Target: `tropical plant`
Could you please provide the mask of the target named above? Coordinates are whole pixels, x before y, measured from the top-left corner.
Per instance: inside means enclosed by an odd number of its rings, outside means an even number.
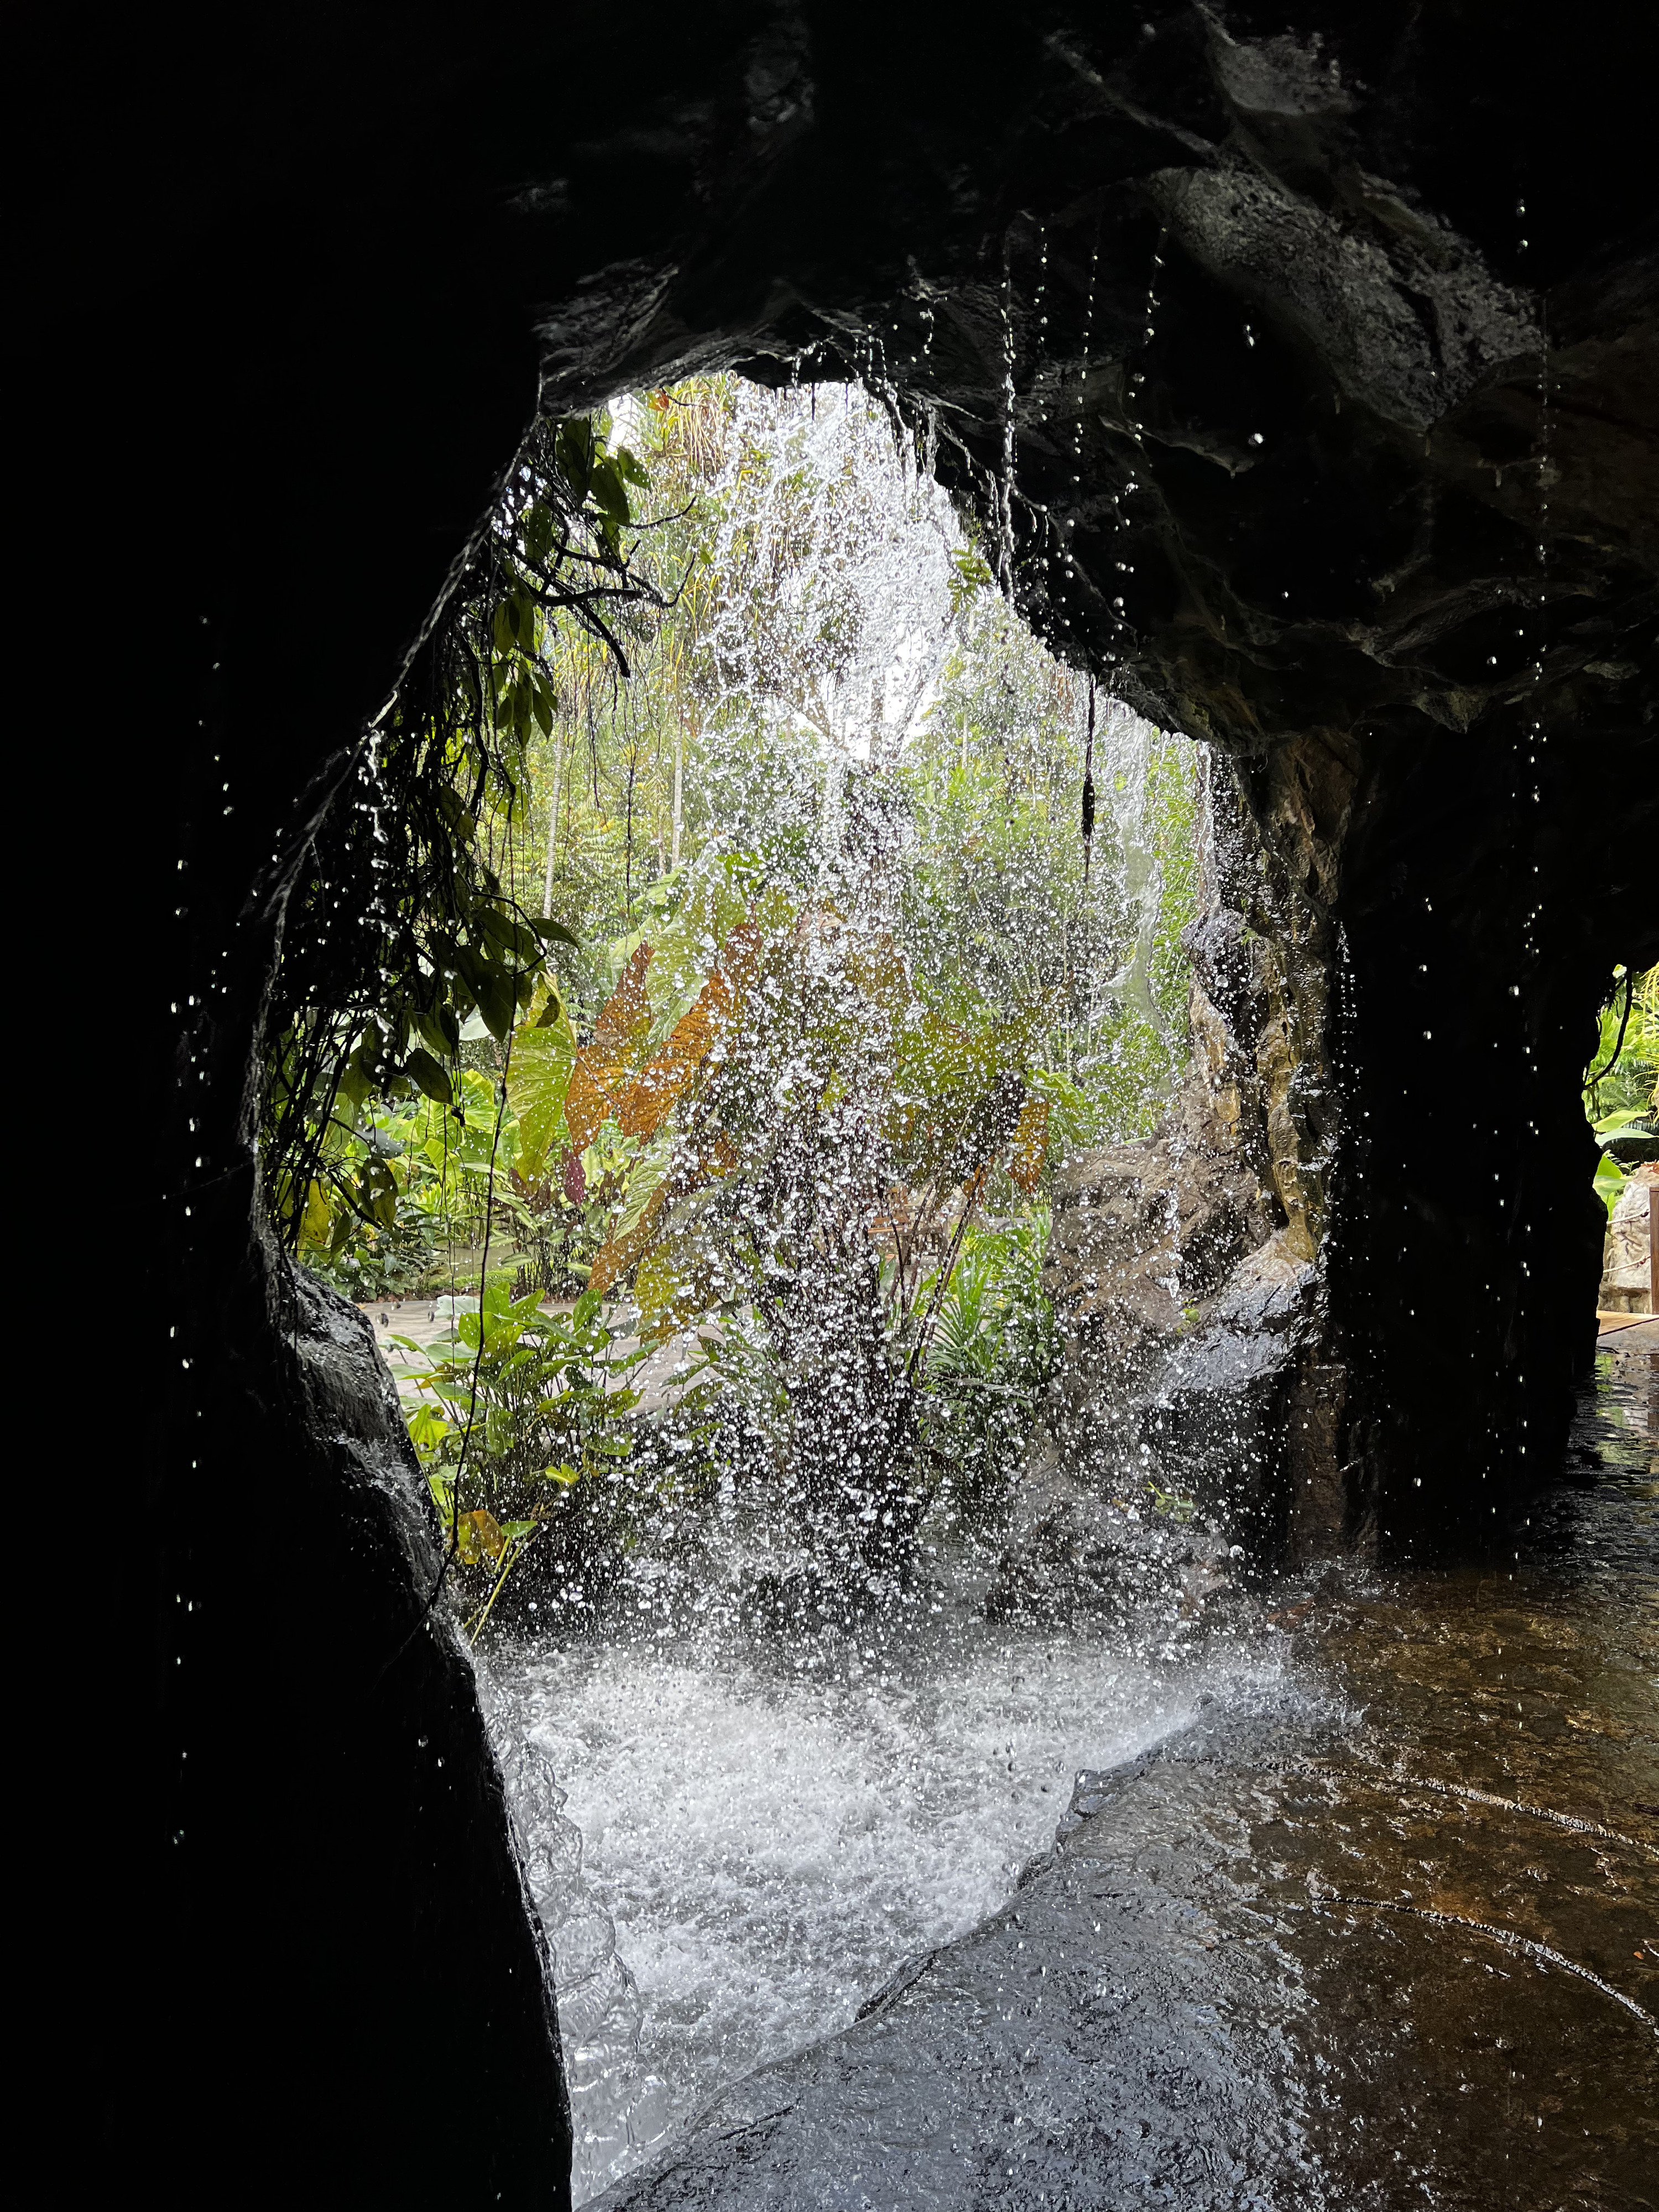
[[[1048,1226],[1045,1212],[1035,1210],[1001,1226],[969,1230],[949,1280],[926,1363],[921,1441],[939,1486],[960,1516],[976,1517],[995,1498],[1022,1457],[1058,1352],[1053,1310],[1039,1285]]]
[[[1100,798],[1089,843],[1081,838],[1089,685],[1043,650],[994,588],[987,563],[872,399],[854,392],[769,394],[726,377],[692,381],[624,404],[617,418],[648,471],[664,520],[649,542],[658,597],[627,611],[630,680],[579,625],[552,623],[542,653],[562,710],[550,738],[533,737],[528,757],[538,833],[506,853],[520,901],[561,921],[589,950],[554,947],[579,1028],[608,998],[620,970],[598,948],[658,939],[684,873],[708,848],[744,854],[805,899],[842,833],[848,764],[872,771],[861,799],[906,817],[896,930],[923,994],[934,1004],[1046,1005],[1048,1024],[1032,1063],[1064,1073],[1091,1103],[1079,1141],[1109,1141],[1148,1133],[1186,1062],[1188,966],[1178,938],[1193,911],[1194,786],[1189,750],[1107,704],[1093,757]]]
[[[427,1098],[368,1101],[350,1120],[343,1111],[332,1117],[320,1152],[337,1188],[350,1192],[350,1201],[329,1204],[319,1185],[298,1226],[298,1251],[312,1270],[355,1297],[397,1296],[421,1287],[434,1287],[445,1272],[440,1255],[481,1240],[485,1224],[502,1204],[516,1145],[516,1131],[503,1120],[497,1086],[480,1070],[462,1067],[451,1073],[451,1100],[445,1105]]]
[[[1651,1136],[1659,1127],[1659,966],[1641,973],[1622,967],[1616,969],[1601,1007],[1596,1050],[1584,1079],[1585,1109],[1602,1150],[1595,1173],[1595,1187],[1611,1218],[1628,1177],[1609,1146],[1618,1139],[1634,1134]]]
[[[902,768],[917,824],[918,854],[906,888],[906,945],[930,992],[946,998],[957,989],[1010,1006],[1042,1000],[1049,1010],[1041,1061],[1073,1084],[1079,1144],[1118,1141],[1149,1133],[1186,1064],[1188,965],[1178,937],[1194,912],[1193,837],[1195,793],[1188,748],[1109,710],[1096,749],[1079,742],[1093,713],[1084,683],[1053,660],[1000,599],[991,594],[965,609],[961,642],[946,662],[936,699]],[[1091,750],[1109,804],[1093,815],[1089,842],[1079,836]]]
[[[369,1101],[420,1096],[453,1103],[453,1069],[468,1021],[504,1042],[546,974],[549,941],[571,939],[563,926],[525,907],[492,849],[525,823],[531,734],[552,731],[557,703],[543,657],[550,618],[576,623],[627,670],[619,615],[660,595],[634,568],[629,486],[645,483],[639,464],[588,420],[538,421],[520,452],[487,532],[392,702],[367,733],[355,761],[357,787],[336,793],[312,838],[311,870],[289,906],[273,997],[261,1152],[267,1201],[287,1242],[338,1255],[346,1239],[337,1216],[389,1231],[396,1225],[397,1184],[377,1146],[347,1144]]]
[[[1602,1200],[1610,1222],[1624,1189],[1627,1177],[1615,1159],[1603,1152],[1597,1163],[1594,1177],[1595,1194]]]
[[[534,1159],[521,1134],[534,1103],[538,1142],[586,1157],[611,1127],[621,1153],[611,1229],[588,1276],[593,1295],[631,1280],[647,1342],[718,1315],[728,1324],[704,1340],[707,1357],[768,1419],[775,1480],[810,1545],[851,1574],[901,1566],[928,1493],[915,1464],[930,1352],[948,1305],[956,1264],[990,1189],[1030,1194],[1042,1174],[1051,1102],[1029,1088],[1024,1073],[1043,1011],[929,1006],[918,994],[884,909],[888,872],[881,809],[848,811],[870,833],[838,886],[844,896],[799,902],[751,861],[728,855],[702,870],[696,896],[663,928],[661,946],[636,943],[586,1046],[507,1079],[520,1117],[520,1162]],[[514,1070],[526,1070],[537,1033],[526,1027],[516,1036]]]
[[[404,1370],[420,1396],[408,1419],[411,1437],[444,1525],[452,1528],[463,1585],[477,1601],[472,1633],[480,1632],[513,1569],[535,1547],[538,1578],[601,1576],[619,1558],[628,1509],[624,1473],[635,1443],[629,1417],[639,1401],[625,1380],[642,1353],[617,1354],[596,1292],[585,1292],[569,1314],[545,1311],[537,1294],[515,1299],[504,1276],[487,1279],[477,1311],[459,1311],[451,1331],[428,1346],[401,1335],[392,1340],[422,1364]]]
[[[297,935],[277,1003],[281,1037],[266,1157],[301,1255],[356,1295],[439,1283],[486,1292],[470,1368],[466,1331],[428,1362],[416,1429],[446,1498],[466,1594],[484,1605],[483,1576],[618,1551],[650,1510],[659,1460],[681,1488],[739,1470],[849,1586],[899,1576],[929,1499],[977,1512],[1017,1454],[1047,1370],[1048,1311],[1036,1288],[1045,1177],[1066,1152],[1150,1129],[1185,1058],[1186,968],[1177,939],[1192,907],[1193,774],[1182,747],[1109,709],[1022,629],[940,494],[865,394],[764,394],[724,377],[649,394],[586,425],[543,426],[508,489],[453,620],[382,725],[350,830],[322,845],[304,917],[319,959],[343,912],[366,914],[386,983],[348,1004]],[[631,1452],[560,1486],[552,1430],[527,1406],[581,1401],[558,1328],[525,1301],[583,1288],[592,1358],[626,1290],[647,1346],[696,1327],[703,1363],[647,1420],[624,1420]],[[656,515],[641,541],[633,495],[648,474]]]
[[[1659,966],[1641,973],[1621,966],[1615,969],[1601,1007],[1596,1048],[1585,1077],[1586,1109],[1594,1126],[1609,1133],[1641,1118],[1650,1121],[1659,1116]]]

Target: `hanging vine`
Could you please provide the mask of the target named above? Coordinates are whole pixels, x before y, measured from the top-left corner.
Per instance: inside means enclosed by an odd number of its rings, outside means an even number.
[[[357,1224],[393,1222],[397,1188],[386,1161],[348,1142],[366,1100],[422,1093],[452,1107],[462,1030],[475,1014],[491,1036],[503,1042],[543,982],[550,984],[549,1018],[559,1012],[549,946],[570,933],[517,902],[491,861],[491,832],[508,840],[525,816],[527,749],[534,732],[550,733],[559,706],[543,652],[551,619],[569,617],[600,642],[623,678],[630,672],[624,640],[634,611],[671,601],[635,565],[641,539],[631,499],[647,477],[625,446],[612,450],[590,419],[571,418],[533,425],[475,550],[389,707],[363,737],[356,762],[313,839],[302,884],[290,901],[269,1014],[261,1148],[266,1203],[285,1244],[337,1251]]]

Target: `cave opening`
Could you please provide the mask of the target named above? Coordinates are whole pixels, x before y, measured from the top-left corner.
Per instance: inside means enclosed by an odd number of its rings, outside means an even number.
[[[1048,657],[995,587],[1021,509],[993,482],[976,541],[928,477],[935,428],[856,385],[748,386],[727,374],[629,396],[592,419],[587,453],[627,455],[640,499],[708,538],[660,549],[627,613],[625,677],[602,632],[525,631],[549,695],[523,712],[522,788],[474,818],[514,911],[556,922],[551,973],[488,1017],[479,993],[442,1082],[377,1097],[331,1167],[333,1202],[293,1227],[307,1266],[368,1313],[404,1393],[560,1995],[579,2203],[662,2152],[740,2078],[841,2030],[891,1978],[1005,1905],[1069,1796],[1090,1806],[1097,1773],[1220,1714],[1284,1699],[1284,1637],[1320,1560],[1453,1552],[1512,1579],[1557,1459],[1526,1468],[1527,1420],[1431,1513],[1340,1472],[1358,1303],[1344,1277],[1343,1176],[1376,1206],[1389,1145],[1420,1176],[1424,1132],[1389,1126],[1394,1085],[1364,1079],[1377,1026],[1366,967],[1316,849],[1291,863],[1230,758],[1176,750],[1106,692]],[[1035,1246],[1054,1347],[1039,1376],[981,1377],[1018,1401],[1002,1438],[933,1432],[915,1560],[856,1549],[858,1596],[830,1563],[847,1540],[835,1513],[804,1540],[792,1526],[813,1491],[755,1419],[802,1385],[756,1320],[788,1273],[813,1304],[836,1301],[822,1230],[771,1227],[763,1273],[744,1275],[706,1199],[729,1176],[751,1240],[760,1216],[744,1175],[789,1119],[791,1067],[813,1041],[787,1018],[801,980],[775,955],[812,932],[823,980],[828,915],[902,960],[927,1049],[896,1094],[856,1094],[865,1154],[885,1109],[915,1107],[975,1018],[1016,1016],[1083,980],[988,1146],[1000,1179],[971,1230],[965,1184],[939,1215],[951,1262],[972,1279],[1024,1197],[1048,1200]],[[1441,1102],[1459,1194],[1461,1272],[1404,1331],[1419,1390],[1465,1388],[1486,1255],[1589,1194],[1580,1158],[1534,1212],[1520,1212],[1502,1121],[1460,1091]],[[859,1199],[895,1247],[933,1161],[901,1162],[888,1131],[876,1184]],[[1040,800],[1048,842],[1011,860],[963,789],[971,764],[995,763],[994,817]],[[1414,929],[1389,908],[1387,977],[1452,959],[1425,891]],[[1364,1296],[1391,1236],[1415,1297],[1420,1187],[1369,1226]],[[1031,1102],[1072,1128],[1023,1192],[1007,1180]],[[917,922],[933,907],[973,915],[975,978]],[[728,1119],[720,1061],[759,1082],[770,1126]],[[848,1180],[821,1111],[795,1184]],[[1124,1023],[1152,963],[1167,1003],[1156,1048]],[[1535,1079],[1519,1017],[1492,1041],[1500,1084]],[[1587,1132],[1568,1044],[1552,1073],[1560,1133]],[[675,1188],[672,1146],[693,1133],[732,1159]],[[860,1432],[842,1345],[829,1416],[842,1453]],[[1461,849],[1440,900],[1500,911]],[[1573,1375],[1567,1346],[1534,1402],[1559,1432]],[[1076,903],[1085,773],[1093,785],[1093,902]],[[908,1478],[842,1481],[853,1509],[890,1510]],[[902,1052],[877,1001],[861,1002],[862,1051]],[[577,1391],[603,1399],[616,1362],[620,1420],[570,1415]],[[672,1202],[656,1218],[629,1182],[666,1169]],[[769,981],[770,1056],[741,1003]],[[1064,540],[1040,571],[1058,595],[1078,580]],[[1146,828],[1159,779],[1179,799],[1159,836]],[[378,822],[386,794],[374,781],[344,802]],[[983,875],[1025,892],[993,915]],[[1075,1081],[1106,1067],[1092,1116]],[[1566,1010],[1582,1046],[1590,1000]]]
[[[861,384],[753,385],[726,374],[635,392],[556,431],[509,478],[488,556],[456,599],[468,643],[441,678],[490,711],[455,734],[423,674],[386,714],[318,842],[273,997],[261,1164],[275,1228],[307,1274],[356,1304],[390,1364],[445,1548],[441,1607],[470,1644],[558,1991],[579,2202],[617,2181],[742,2075],[841,2028],[914,1953],[958,1937],[1008,1899],[1085,1771],[1135,1755],[1275,1678],[1275,1638],[1245,1586],[1281,1549],[1276,1455],[1259,1419],[1163,1419],[1170,1352],[1200,1368],[1228,1332],[1206,1327],[1238,1261],[1285,1226],[1194,1065],[1192,933],[1215,921],[1214,763],[1048,653],[998,588],[986,544],[932,477],[930,431]],[[594,491],[633,510],[608,549]],[[1184,1250],[1172,1231],[1198,1191],[1206,1222]],[[580,589],[596,540],[608,597]],[[562,550],[544,514],[560,498],[572,523]]]

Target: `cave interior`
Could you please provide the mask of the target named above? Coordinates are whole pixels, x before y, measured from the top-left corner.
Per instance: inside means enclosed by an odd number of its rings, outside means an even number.
[[[148,1903],[125,1924],[95,2066],[101,2128],[125,2162],[166,2160],[183,2201],[219,2195],[227,2159],[368,2201],[562,2202],[569,2128],[546,1975],[465,1662],[414,1626],[436,1543],[397,1475],[401,1446],[362,1332],[291,1273],[262,1230],[252,1136],[264,996],[306,843],[479,522],[530,416],[721,366],[765,381],[865,376],[996,548],[1004,585],[1054,648],[1152,719],[1212,746],[1238,819],[1204,973],[1267,1176],[1321,1284],[1320,1330],[1288,1405],[1321,1416],[1285,1465],[1316,1503],[1286,1520],[1302,1553],[1418,1554],[1478,1543],[1559,1458],[1572,1389],[1590,1361],[1601,1224],[1579,1087],[1613,966],[1659,960],[1655,589],[1659,557],[1659,266],[1644,124],[1653,30],[1632,6],[1519,39],[1500,9],[1049,5],[978,23],[939,7],[844,9],[753,0],[693,19],[664,9],[534,22],[506,10],[301,9],[201,53],[185,27],[124,22],[88,52],[39,22],[25,40],[42,135],[78,151],[40,165],[23,251],[26,507],[46,537],[45,611],[59,632],[94,537],[116,553],[119,702],[89,810],[149,1180],[128,1201],[155,1395],[85,1588],[100,1645],[130,1676],[112,1735],[120,1848]],[[433,2135],[421,2121],[441,2087],[484,2099],[476,2127]]]

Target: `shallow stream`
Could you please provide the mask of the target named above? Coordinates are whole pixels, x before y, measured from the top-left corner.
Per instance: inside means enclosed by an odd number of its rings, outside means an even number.
[[[810,1673],[769,1644],[729,1637],[664,1644],[589,1645],[497,1665],[497,1718],[544,1757],[581,1838],[580,1872],[572,1884],[564,1862],[542,1905],[555,1947],[575,2121],[577,2201],[607,2185],[719,2087],[814,2039],[845,2027],[904,1960],[964,1933],[1012,1894],[1022,1865],[1049,1845],[1080,1767],[1115,1765],[1182,1728],[1206,1705],[1274,1694],[1273,1641],[1145,1659],[1070,1634],[1000,1634],[982,1626],[975,1639],[936,1634],[840,1651]]]

